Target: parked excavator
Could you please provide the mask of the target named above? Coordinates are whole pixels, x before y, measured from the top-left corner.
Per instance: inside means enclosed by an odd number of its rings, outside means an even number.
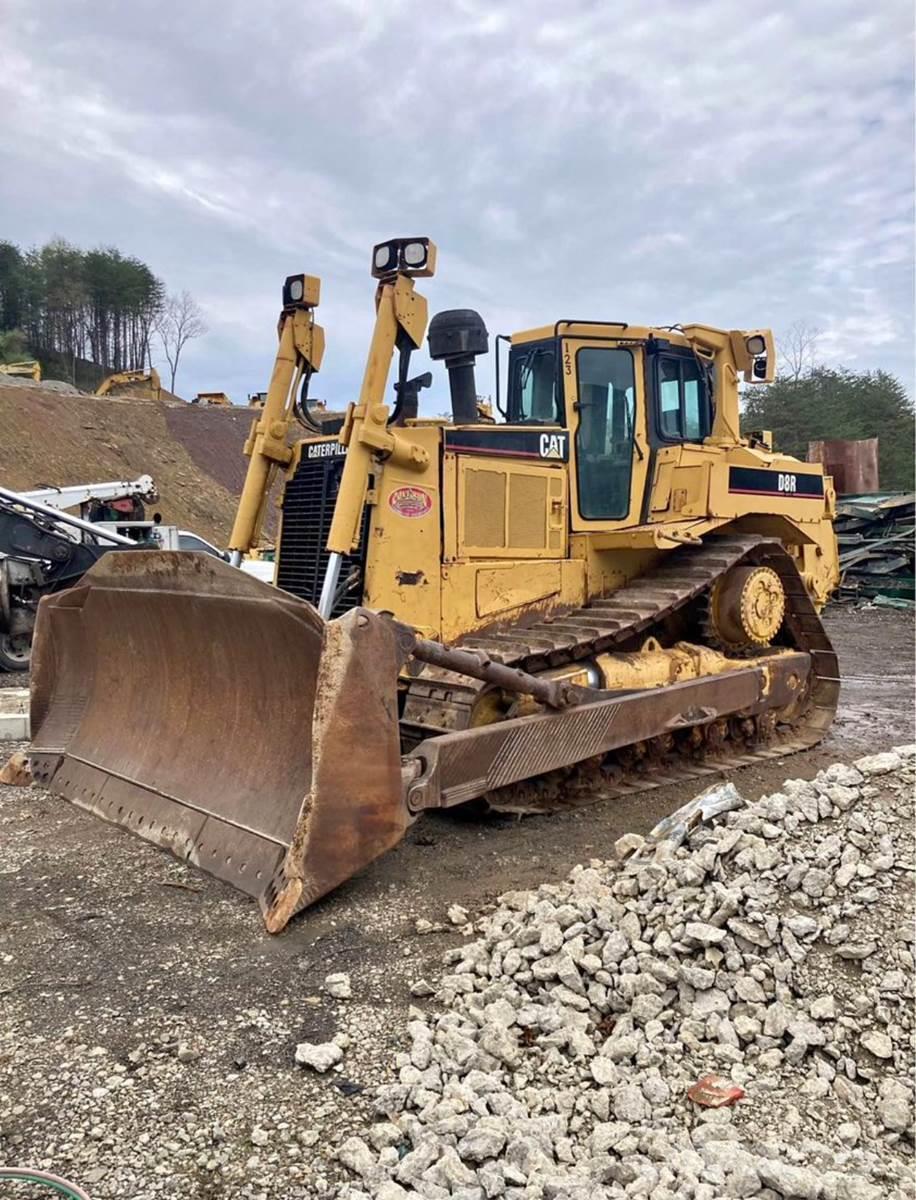
[[[158,371],[153,367],[146,369],[119,371],[108,375],[96,389],[95,396],[115,396],[128,395],[134,398],[160,400],[162,390],[161,379]]]
[[[293,275],[284,284],[277,357],[263,410],[255,415],[246,448],[249,469],[230,542],[234,562],[257,543],[273,482],[283,483],[274,588],[202,555],[146,552],[105,556],[74,588],[42,600],[36,633],[32,697],[32,773],[51,789],[256,897],[271,932],[397,843],[420,814],[483,797],[495,809],[547,809],[585,790],[611,796],[803,749],[822,739],[834,716],[839,688],[837,661],[818,614],[838,580],[833,487],[821,468],[773,451],[770,435],[739,430],[739,386],[771,381],[775,351],[770,330],[722,330],[699,324],[647,327],[612,321],[565,319],[509,336],[505,387],[495,387],[501,422],[479,415],[474,362],[490,345],[483,319],[470,309],[438,313],[428,324],[428,355],[448,370],[452,421],[419,417],[418,398],[430,375],[409,378],[410,358],[427,333],[427,305],[414,280],[435,273],[436,247],[426,238],[382,242],[372,252],[376,317],[359,399],[348,408],[339,433],[329,434],[309,416],[308,381],[321,364],[325,337],[315,319],[319,280]],[[392,358],[398,361],[394,404],[385,403]],[[308,436],[290,445],[291,422],[299,419]]]

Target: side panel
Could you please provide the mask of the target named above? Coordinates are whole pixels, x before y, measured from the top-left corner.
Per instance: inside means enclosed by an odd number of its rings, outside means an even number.
[[[660,522],[706,516],[729,519],[755,514],[784,516],[800,524],[829,521],[833,514],[834,504],[832,483],[815,464],[802,463],[787,456],[763,452],[746,446],[724,447],[687,443],[663,448],[657,453],[649,504],[650,520]]]
[[[497,458],[473,458],[462,455],[457,458],[457,558],[485,558],[565,558],[567,547],[567,490],[565,468],[542,466]]]
[[[597,548],[596,537],[585,534],[574,534],[570,541],[570,552],[574,561],[581,563],[585,572],[586,601],[609,596],[633,579],[651,569],[661,557],[661,552],[655,549],[615,548],[611,550]]]
[[[476,574],[476,615],[482,618],[494,617],[518,604],[518,596],[523,596],[526,603],[535,603],[559,595],[562,587],[562,563],[554,561],[488,567],[478,567]]]
[[[727,522],[730,528],[779,537],[790,551],[816,605],[822,605],[839,582],[838,551],[832,520],[836,510],[833,482],[819,466],[748,446],[731,447],[687,444],[663,448],[657,453],[649,506],[649,521],[654,524],[676,523],[693,518]]]
[[[430,455],[430,464],[424,472],[417,472],[388,460],[376,476],[367,549],[366,580],[363,604],[375,610],[392,612],[396,618],[416,628],[424,636],[437,638],[440,626],[441,494],[439,471],[439,451],[440,431],[436,428],[415,428],[410,431],[411,441],[423,445]]]
[[[736,455],[730,455],[726,471],[717,472],[714,497],[724,509],[732,507],[737,511],[743,509],[785,512],[802,521],[818,520],[825,517],[825,481],[822,471],[792,459],[767,456],[768,460],[742,464],[736,461]]]
[[[689,443],[676,446],[665,446],[655,452],[653,476],[650,491],[648,509],[650,521],[681,521],[685,519],[721,515],[713,511],[710,505],[710,478],[715,465],[724,461],[725,453],[721,448]]]
[[[531,620],[556,608],[577,606],[585,601],[585,564],[567,561],[569,512],[568,477],[569,432],[561,427],[488,426],[447,429],[443,467],[443,533],[445,554],[442,565],[442,638],[451,641],[481,629]]]
[[[549,560],[497,561],[474,560],[444,564],[442,568],[442,638],[449,643],[478,630],[530,623],[554,610],[580,607],[585,601],[586,564],[578,560],[553,561]]]

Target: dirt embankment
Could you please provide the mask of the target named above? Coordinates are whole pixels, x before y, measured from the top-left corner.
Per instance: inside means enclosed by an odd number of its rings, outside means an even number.
[[[122,397],[100,397],[33,387],[0,388],[0,484],[15,489],[135,478],[147,472],[155,479],[162,499],[156,507],[165,522],[189,529],[220,545],[226,545],[245,474],[246,461],[241,452],[251,424],[252,412],[242,408],[197,407],[181,403]]]

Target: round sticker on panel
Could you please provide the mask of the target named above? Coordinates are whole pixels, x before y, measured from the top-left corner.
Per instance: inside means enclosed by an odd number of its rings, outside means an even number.
[[[388,502],[390,508],[399,515],[408,518],[417,518],[425,516],[432,509],[432,496],[424,489],[417,486],[404,486],[396,489],[390,494]]]

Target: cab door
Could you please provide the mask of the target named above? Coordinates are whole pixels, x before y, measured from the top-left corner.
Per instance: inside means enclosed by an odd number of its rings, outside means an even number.
[[[595,339],[565,339],[562,351],[564,394],[571,439],[571,527],[575,532],[617,529],[639,524],[648,475],[649,451],[642,347]]]

